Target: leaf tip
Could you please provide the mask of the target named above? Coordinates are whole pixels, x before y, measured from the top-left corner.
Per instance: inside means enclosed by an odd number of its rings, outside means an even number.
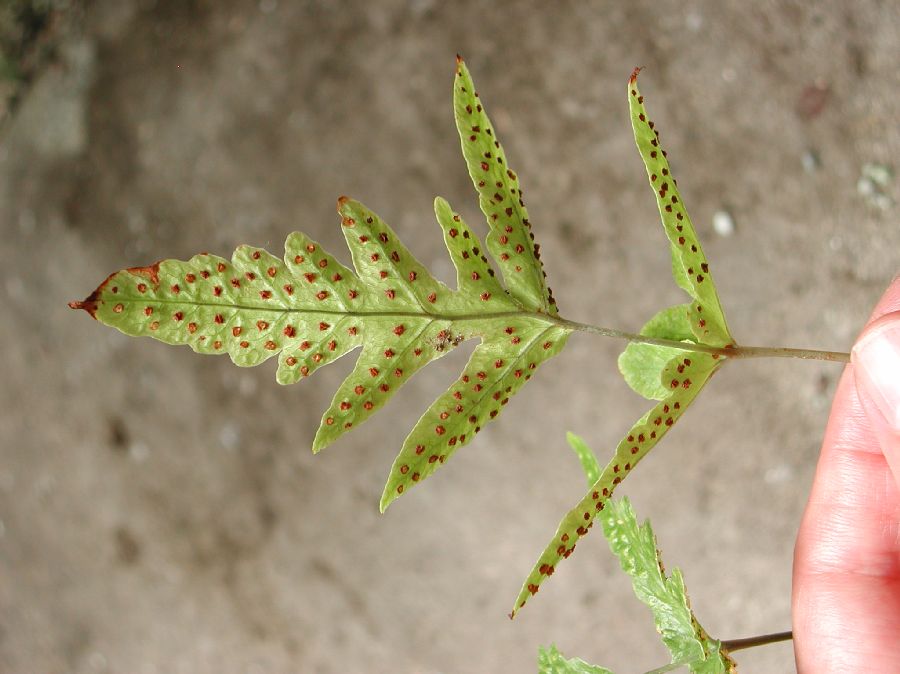
[[[71,309],[78,310],[83,310],[90,314],[92,318],[97,319],[97,313],[103,293],[113,280],[120,272],[115,272],[107,277],[94,291],[83,300],[69,302],[68,305]],[[124,270],[130,273],[147,275],[154,284],[158,285],[158,277],[159,261],[153,265],[146,267],[135,267]],[[114,285],[111,289],[114,293],[118,291]]]
[[[443,197],[437,196],[434,200],[433,207],[435,214],[439,221],[443,215],[453,215],[449,212],[452,210],[448,202]]]
[[[317,454],[323,449],[330,444],[330,440],[324,439],[320,428],[314,438],[311,449],[313,454]]]
[[[384,492],[379,503],[379,510],[381,514],[384,514],[393,501],[395,497],[386,487]]]
[[[76,310],[83,310],[90,314],[92,318],[96,318],[96,314],[98,306],[97,303],[97,292],[93,293],[84,300],[78,301],[72,301],[68,303],[69,308]]]
[[[458,65],[464,63],[464,60],[462,56],[458,53],[456,55],[456,62]]]
[[[337,209],[339,213],[341,210],[350,200],[349,196],[344,195],[340,195],[337,200]]]
[[[639,66],[634,68],[630,76],[629,80],[629,84],[634,84],[637,80],[638,75],[644,67]]]

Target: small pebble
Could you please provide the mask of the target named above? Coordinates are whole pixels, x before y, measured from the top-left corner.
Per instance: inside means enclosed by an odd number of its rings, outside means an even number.
[[[728,211],[722,210],[715,212],[712,219],[714,231],[721,236],[725,237],[730,236],[734,233],[735,229],[734,219]]]
[[[234,424],[228,423],[221,428],[219,435],[219,442],[223,448],[229,451],[233,451],[238,448],[240,441],[240,431]]]
[[[803,154],[801,158],[802,167],[806,173],[811,174],[816,172],[821,167],[821,162],[817,153],[813,150],[807,149]]]
[[[794,472],[790,465],[785,464],[781,464],[768,468],[764,475],[764,481],[769,485],[787,483],[793,478]]]
[[[692,32],[699,32],[704,24],[703,16],[697,12],[688,12],[685,17],[685,26]]]
[[[128,448],[128,454],[131,459],[137,463],[143,463],[149,457],[150,451],[149,446],[143,442],[138,441],[131,444]]]
[[[861,196],[870,197],[875,194],[876,188],[874,181],[867,177],[860,177],[857,183],[857,191]]]
[[[858,194],[863,197],[873,206],[883,211],[890,210],[894,205],[894,200],[889,193],[894,177],[892,168],[888,165],[871,163],[865,163],[861,169],[861,173],[856,186]]]
[[[862,168],[862,176],[870,180],[881,187],[887,187],[893,181],[893,171],[889,166],[881,164],[867,163]]]

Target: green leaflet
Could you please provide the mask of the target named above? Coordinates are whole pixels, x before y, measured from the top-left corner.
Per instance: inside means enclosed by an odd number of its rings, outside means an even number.
[[[557,314],[556,303],[546,282],[539,252],[539,245],[535,243],[517,176],[510,168],[466,66],[461,57],[457,56],[457,73],[453,98],[455,119],[469,173],[479,195],[480,206],[486,217],[490,230],[486,242],[491,255],[497,262],[507,288],[512,296],[528,309],[553,315]]]
[[[663,370],[668,362],[682,352],[672,348],[631,342],[618,358],[618,367],[626,382],[634,391],[646,398],[653,400],[661,400],[669,394],[669,387],[662,380]],[[694,341],[689,320],[690,305],[684,304],[667,308],[661,311],[648,321],[640,331],[641,335],[681,341]]]
[[[678,285],[695,300],[690,304],[690,327],[697,342],[713,346],[726,346],[732,344],[733,340],[729,332],[707,261],[683,203],[667,159],[667,154],[660,144],[658,132],[647,115],[637,83],[639,69],[635,69],[629,81],[629,103],[635,140],[648,174],[650,182],[655,194],[665,231],[670,242],[673,275]]]
[[[567,432],[566,438],[568,443],[576,454],[580,461],[589,486],[594,484],[600,475],[600,466],[593,452],[583,439],[579,436],[571,432]]]
[[[171,344],[186,344],[199,353],[227,353],[238,366],[254,366],[278,354],[277,380],[284,384],[294,383],[357,347],[363,347],[355,367],[341,386],[323,417],[312,447],[317,452],[373,415],[417,370],[471,338],[482,339],[458,381],[426,411],[405,442],[391,472],[381,502],[382,511],[397,495],[432,473],[494,417],[541,363],[561,351],[570,332],[545,316],[524,310],[498,283],[475,234],[442,198],[435,201],[435,210],[457,273],[458,291],[439,283],[410,253],[387,224],[361,203],[344,198],[338,202],[345,236],[356,272],[346,267],[301,232],[288,236],[283,261],[258,248],[241,246],[230,260],[204,254],[187,261],[167,260],[148,267],[127,269],[113,274],[86,300],[72,305],[129,335],[149,336]]]
[[[586,495],[562,520],[554,537],[530,572],[516,601],[511,617],[538,591],[544,579],[553,573],[559,561],[571,554],[578,539],[587,533],[597,512],[601,511],[614,489],[680,417],[721,362],[717,357],[703,353],[685,353],[669,347],[630,344],[619,358],[619,367],[628,384],[642,396],[661,401],[634,425],[617,447],[615,455]],[[711,346],[733,345],[703,251],[683,204],[653,123],[648,119],[637,84],[638,68],[629,79],[629,102],[635,139],[656,196],[664,228],[669,239],[675,280],[693,299],[692,303],[668,308],[660,312],[643,327],[642,334],[655,337],[694,342]]]
[[[539,674],[613,674],[610,670],[586,662],[578,658],[567,659],[558,650],[554,644],[549,647],[540,647],[538,655],[538,668]]]
[[[720,361],[705,353],[689,353],[672,359],[663,370],[663,375],[669,386],[669,395],[656,405],[636,423],[619,443],[614,456],[580,502],[563,517],[553,538],[542,553],[523,585],[510,617],[523,607],[530,597],[537,593],[544,580],[553,574],[559,562],[572,553],[579,538],[588,532],[596,515],[602,510],[615,488],[678,420],[717,368]]]
[[[277,381],[292,384],[358,347],[363,347],[354,368],[336,392],[312,443],[317,452],[376,413],[415,372],[471,337],[481,339],[459,379],[430,406],[407,437],[392,468],[380,504],[382,510],[407,489],[431,474],[498,414],[539,365],[561,351],[572,329],[554,322],[556,308],[543,271],[515,174],[510,170],[464,64],[458,59],[454,90],[454,112],[467,164],[490,228],[487,245],[506,282],[506,289],[498,282],[477,237],[443,199],[435,200],[435,211],[457,274],[457,290],[451,290],[433,277],[377,215],[358,202],[342,197],[337,205],[355,272],[342,264],[301,232],[288,236],[283,260],[250,245],[237,248],[231,260],[204,254],[187,261],[165,260],[154,265],[115,272],[84,301],[70,304],[129,335],[148,336],[170,344],[186,344],[201,354],[227,353],[238,366],[254,366],[278,354]]]
[[[692,612],[681,572],[676,568],[667,576],[657,548],[656,539],[649,522],[639,525],[627,497],[620,500],[609,500],[600,518],[605,536],[613,553],[617,556],[623,569],[631,578],[635,595],[653,611],[656,626],[675,663],[687,663],[692,672],[723,674],[732,671],[734,664],[719,642],[710,638]]]
[[[606,538],[612,551],[618,558],[623,569],[631,578],[635,595],[652,610],[657,630],[671,655],[671,664],[654,670],[659,673],[689,667],[692,672],[706,674],[727,674],[735,671],[735,664],[719,641],[710,638],[693,614],[681,572],[677,568],[667,575],[657,546],[657,542],[649,522],[639,525],[629,499],[609,499],[599,518]],[[612,674],[608,670],[588,663],[578,658],[568,660],[552,645],[548,648],[539,648],[539,674]]]
[[[489,329],[482,332],[482,341],[473,353],[460,378],[431,405],[410,433],[393,465],[380,505],[382,511],[407,488],[434,472],[457,449],[470,441],[483,425],[496,417],[509,400],[531,377],[537,366],[558,353],[566,343],[569,333],[565,330],[525,316],[512,316],[499,321],[493,320]],[[478,321],[469,321],[473,331]]]

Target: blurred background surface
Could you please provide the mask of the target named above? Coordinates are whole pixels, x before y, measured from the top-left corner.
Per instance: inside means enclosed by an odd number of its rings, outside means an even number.
[[[581,335],[515,399],[507,412],[423,486],[378,515],[380,488],[407,429],[463,367],[470,345],[424,370],[378,416],[315,458],[309,450],[317,423],[352,357],[291,388],[275,384],[273,362],[250,370],[147,340],[129,339],[65,308],[116,269],[207,251],[225,255],[242,242],[279,249],[288,232],[301,228],[347,261],[334,202],[348,193],[382,214],[420,259],[448,282],[452,274],[430,206],[438,193],[485,231],[459,150],[450,101],[455,53],[464,54],[524,188],[550,280],[565,317],[635,330],[658,309],[683,299],[669,274],[668,250],[630,129],[625,84],[634,65],[645,66],[641,85],[711,263],[734,335],[742,343],[846,350],[899,263],[898,188],[889,170],[900,149],[900,6],[891,2],[546,2],[101,0],[91,3],[4,0],[0,5],[0,276],[3,385],[0,396],[0,671],[14,673],[533,672],[539,643],[625,672],[644,671],[667,661],[649,619],[599,534],[589,537],[513,623],[506,616],[523,579],[564,512],[582,495],[583,477],[563,438],[567,429],[584,435],[603,459],[646,406],[616,374],[617,342]],[[730,638],[788,628],[792,549],[839,366],[815,362],[757,361],[724,367],[682,422],[623,487],[641,517],[652,517],[668,567],[682,567],[699,617],[715,636]],[[745,672],[793,672],[789,643],[741,655]]]

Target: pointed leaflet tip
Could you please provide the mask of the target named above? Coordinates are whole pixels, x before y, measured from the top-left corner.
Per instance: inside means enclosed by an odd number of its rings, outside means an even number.
[[[489,232],[486,242],[489,252],[496,260],[508,292],[520,305],[529,310],[554,316],[558,313],[555,300],[546,282],[538,245],[535,241],[517,174],[510,168],[503,150],[466,66],[460,61],[453,87],[454,117],[468,171],[479,198],[479,204],[489,227]]]
[[[311,450],[314,455],[317,454],[329,444],[329,440],[323,440],[321,436],[322,436],[322,429],[326,423],[324,418],[320,421],[320,425],[314,438],[311,448]]]
[[[337,200],[337,209],[339,213],[342,208],[346,203],[350,201],[349,197],[344,195],[340,195]]]
[[[128,268],[122,272],[116,272],[110,275],[87,297],[81,301],[73,301],[68,303],[69,308],[77,310],[84,310],[97,320],[97,313],[103,298],[108,293],[115,297],[119,291],[118,285],[110,285],[116,277],[123,273],[141,277],[150,282],[154,290],[159,286],[159,272],[161,261],[148,266]],[[120,313],[125,306],[121,302],[113,306],[116,313]]]
[[[631,74],[629,79],[629,83],[631,84],[635,83],[640,72],[642,71],[643,67],[639,66],[634,68]]]
[[[692,333],[699,343],[714,346],[726,346],[734,343],[727,325],[707,261],[677,186],[657,129],[650,119],[636,81],[637,70],[632,76],[628,89],[628,101],[635,141],[644,164],[658,207],[664,230],[670,244],[673,277],[678,285],[694,299],[690,306],[690,324]]]
[[[96,312],[97,308],[96,299],[96,294],[92,294],[82,301],[72,301],[67,304],[69,308],[76,310],[83,310],[96,319]]]
[[[459,54],[457,52],[456,57],[456,63],[459,64],[463,63],[464,61],[463,57]]]

